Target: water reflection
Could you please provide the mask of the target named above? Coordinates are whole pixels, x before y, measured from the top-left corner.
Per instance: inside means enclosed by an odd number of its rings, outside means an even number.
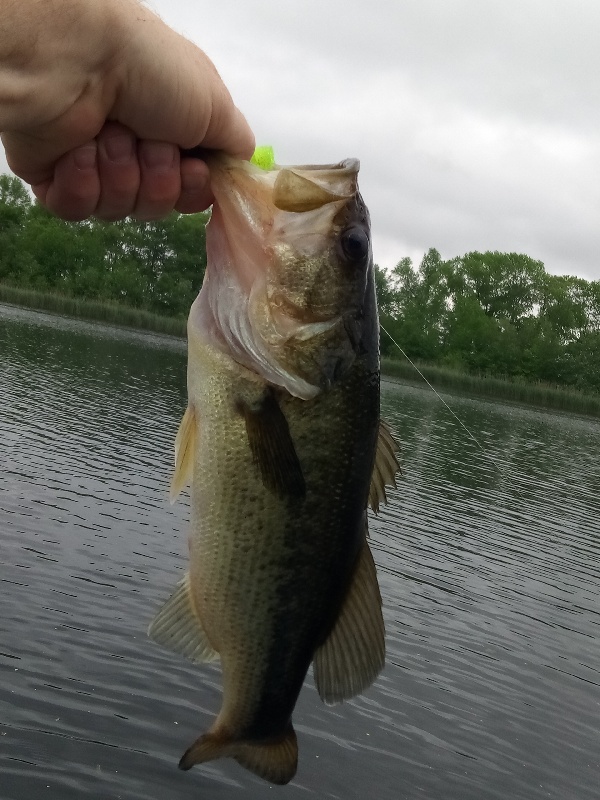
[[[484,445],[482,452],[432,395],[419,389],[385,383],[382,409],[401,436],[405,474],[390,503],[372,523],[372,543],[379,566],[388,634],[388,661],[382,676],[366,695],[332,710],[321,705],[309,679],[294,716],[300,739],[300,771],[287,796],[410,798],[480,800],[490,798],[594,798],[598,795],[600,683],[598,584],[599,576],[600,468],[594,446],[600,430],[597,421],[454,397],[451,406]],[[268,787],[231,762],[217,762],[184,775],[175,768],[181,752],[209,723],[219,704],[219,668],[198,669],[146,640],[146,624],[185,566],[187,504],[169,505],[166,498],[173,439],[185,401],[185,355],[181,342],[0,307],[0,312],[0,374],[3,390],[0,423],[4,459],[0,482],[0,797],[4,800],[30,798],[187,798],[200,791],[214,797],[263,796]]]

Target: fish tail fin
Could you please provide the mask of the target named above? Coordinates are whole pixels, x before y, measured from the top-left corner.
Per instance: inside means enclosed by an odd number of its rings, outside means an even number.
[[[296,775],[298,756],[297,740],[295,732],[291,724],[285,734],[278,740],[260,743],[252,742],[241,742],[237,743],[234,757],[242,766],[271,783],[282,785],[287,783]]]
[[[196,764],[224,757],[232,757],[245,768],[271,783],[282,785],[287,783],[294,777],[297,768],[298,752],[296,735],[291,723],[283,736],[275,740],[261,741],[233,740],[215,732],[210,732],[200,737],[185,753],[178,764],[180,769],[187,770]]]

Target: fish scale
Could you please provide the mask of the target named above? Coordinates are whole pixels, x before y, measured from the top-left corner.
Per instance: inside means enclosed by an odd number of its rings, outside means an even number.
[[[339,702],[364,690],[383,667],[385,648],[381,601],[373,560],[367,544],[367,505],[385,501],[384,485],[395,482],[397,445],[379,418],[379,364],[377,316],[367,211],[357,190],[358,161],[315,167],[261,169],[246,162],[218,156],[209,161],[216,209],[207,231],[208,265],[203,287],[190,312],[188,324],[188,407],[177,438],[173,495],[189,481],[192,501],[189,574],[149,627],[152,639],[197,661],[221,658],[224,702],[213,726],[186,751],[179,765],[183,768],[227,755],[272,783],[287,783],[296,772],[298,752],[291,716],[310,663],[314,661],[315,683],[324,702]],[[295,256],[296,274],[289,265]]]

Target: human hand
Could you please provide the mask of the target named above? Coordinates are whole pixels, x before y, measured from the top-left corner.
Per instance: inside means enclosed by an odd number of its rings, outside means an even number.
[[[183,213],[192,213],[206,209],[212,202],[208,169],[204,161],[196,158],[182,158],[178,147],[171,143],[137,138],[132,130],[116,122],[106,122],[96,138],[62,155],[54,165],[52,177],[32,186],[33,191],[39,201],[57,215],[69,220],[80,220],[92,216],[107,220],[117,220],[130,215],[142,220],[162,218],[174,209]]]
[[[62,218],[77,220],[94,215],[104,219],[117,219],[131,214],[141,219],[156,219],[175,209],[185,213],[203,210],[212,202],[206,164],[199,159],[180,156],[180,148],[202,147],[223,150],[235,156],[250,157],[254,146],[252,133],[211,63],[202,51],[167,27],[163,22],[133,0],[55,0],[47,10],[44,4],[23,0],[7,9],[15,25],[2,28],[21,36],[23,47],[4,48],[0,30],[0,128],[10,168],[31,185],[40,202]],[[25,64],[22,55],[15,71],[15,53],[30,52]]]

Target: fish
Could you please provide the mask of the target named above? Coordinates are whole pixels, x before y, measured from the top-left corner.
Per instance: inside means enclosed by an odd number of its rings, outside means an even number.
[[[155,642],[197,663],[222,662],[223,704],[211,728],[189,747],[178,764],[182,769],[227,756],[272,784],[287,784],[297,771],[298,747],[291,716],[311,663],[318,694],[327,705],[342,702],[370,687],[385,663],[385,636],[380,589],[368,540],[367,506],[377,512],[399,470],[398,447],[389,427],[380,419],[379,338],[369,215],[358,188],[359,163],[355,158],[329,165],[264,168],[220,154],[208,158],[214,201],[206,234],[207,266],[202,286],[188,318],[188,404],[176,437],[171,499],[190,485],[189,569],[147,631]]]

